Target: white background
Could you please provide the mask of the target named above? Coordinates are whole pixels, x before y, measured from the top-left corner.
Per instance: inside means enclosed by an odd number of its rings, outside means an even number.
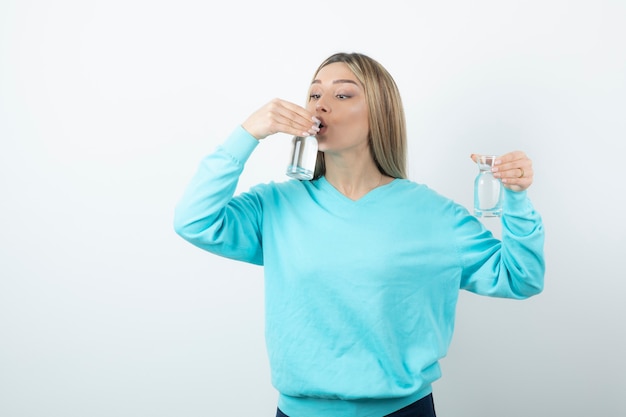
[[[625,226],[626,52],[626,2],[619,0],[559,1],[252,1],[85,1],[1,0],[0,5],[0,411],[1,417],[273,416],[277,394],[270,384],[263,337],[262,269],[209,255],[181,240],[172,230],[173,208],[203,155],[213,150],[247,115],[275,96],[302,104],[315,67],[334,51],[363,52],[379,60],[393,74],[404,96],[410,144],[410,176],[469,207],[476,168],[469,160],[469,153],[525,150],[533,159],[537,178],[528,193],[545,220],[547,269],[545,293],[526,301],[497,300],[461,293],[455,336],[448,357],[442,361],[444,377],[433,386],[438,414],[443,417],[624,416],[626,380]],[[279,135],[260,144],[239,183],[243,189],[257,182],[284,179],[288,139]]]

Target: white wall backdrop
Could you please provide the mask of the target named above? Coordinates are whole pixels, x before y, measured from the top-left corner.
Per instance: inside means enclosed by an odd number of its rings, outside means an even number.
[[[537,178],[529,194],[545,219],[547,272],[545,293],[525,302],[498,300],[462,293],[456,332],[448,357],[442,361],[444,376],[434,387],[437,411],[441,417],[626,416],[623,393],[626,388],[625,218],[626,60],[626,2],[619,0],[557,1],[317,1],[156,1],[2,0],[0,4],[0,415],[4,417],[273,416],[277,394],[270,384],[263,337],[262,269],[209,255],[184,242],[172,230],[173,208],[201,158],[223,140],[250,113],[275,96],[303,104],[310,77],[320,61],[336,51],[362,51],[381,61],[395,77],[402,91],[408,119],[411,177],[470,207],[475,171],[469,153],[525,150],[533,158]],[[243,189],[256,182],[283,179],[288,138],[279,136],[263,142],[254,154],[240,183]]]

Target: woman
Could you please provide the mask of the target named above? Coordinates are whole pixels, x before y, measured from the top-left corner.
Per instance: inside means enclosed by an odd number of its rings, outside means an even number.
[[[431,384],[440,377],[439,359],[446,354],[452,335],[459,288],[490,296],[522,299],[539,293],[544,286],[543,224],[525,194],[533,179],[532,162],[520,151],[501,156],[493,173],[505,186],[502,240],[496,239],[468,210],[422,185],[406,179],[406,137],[404,113],[397,86],[387,71],[376,61],[360,53],[338,53],[325,60],[314,74],[305,108],[276,98],[250,116],[216,151],[204,159],[176,209],[175,229],[182,237],[201,248],[218,255],[265,266],[266,340],[274,386],[280,392],[277,416],[304,417],[333,416],[435,416]],[[315,134],[320,146],[314,180],[261,184],[235,197],[234,192],[245,162],[262,139],[279,132],[298,136]]]

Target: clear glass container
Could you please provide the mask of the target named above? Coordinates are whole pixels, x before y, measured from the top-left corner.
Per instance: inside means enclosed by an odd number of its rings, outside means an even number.
[[[502,213],[502,203],[503,187],[501,181],[495,178],[491,171],[497,157],[494,155],[478,155],[477,162],[479,172],[474,182],[474,215],[478,217],[499,217]]]
[[[318,150],[318,144],[316,138],[313,136],[303,137],[297,136],[292,139],[292,147],[291,158],[286,173],[290,177],[300,180],[311,180],[314,174]]]

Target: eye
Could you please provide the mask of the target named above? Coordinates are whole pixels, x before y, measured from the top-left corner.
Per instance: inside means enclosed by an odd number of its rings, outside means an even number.
[[[309,94],[311,95],[309,96],[311,100],[318,100],[320,98],[320,94],[315,93],[311,93],[313,94]]]
[[[341,100],[349,99],[352,96],[345,94],[337,94],[336,97]]]

